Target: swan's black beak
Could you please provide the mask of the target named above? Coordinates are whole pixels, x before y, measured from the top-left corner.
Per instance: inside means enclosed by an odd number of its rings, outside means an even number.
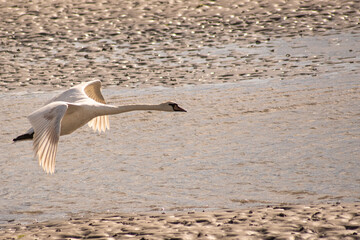
[[[184,112],[188,112],[186,110],[180,107],[176,104],[176,105],[173,106],[174,111]]]

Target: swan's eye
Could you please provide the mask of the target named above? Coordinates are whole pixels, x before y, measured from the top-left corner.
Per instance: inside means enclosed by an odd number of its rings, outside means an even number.
[[[178,104],[174,103],[169,103],[167,104],[173,108],[173,111],[184,112],[185,112],[187,111],[178,106]]]
[[[167,104],[173,108],[173,111],[176,111],[177,105],[178,104],[172,103]]]

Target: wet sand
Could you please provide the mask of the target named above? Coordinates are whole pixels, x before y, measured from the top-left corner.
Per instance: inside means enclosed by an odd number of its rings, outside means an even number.
[[[151,86],[178,86],[190,84],[225,83],[249,80],[279,79],[279,85],[286,85],[287,81],[304,76],[316,78],[323,74],[350,72],[355,76],[359,74],[359,46],[356,41],[348,43],[346,38],[360,34],[359,17],[360,1],[193,1],[186,3],[179,1],[138,1],[89,1],[78,3],[72,1],[40,2],[4,1],[0,3],[1,16],[0,27],[0,92],[48,90],[65,88],[85,80],[102,79],[104,86],[144,88]],[[188,212],[159,214],[145,213],[124,214],[118,213],[87,215],[30,224],[9,223],[0,227],[0,236],[5,239],[74,239],[78,238],[131,239],[191,239],[195,238],[212,239],[317,239],[323,237],[327,239],[360,239],[359,203],[342,203],[338,204],[289,205],[247,209],[235,209],[210,212]],[[354,127],[358,122],[358,115],[353,105],[351,110],[344,105],[359,102],[358,84],[352,84],[339,90],[336,86],[320,87],[308,82],[308,88],[279,91],[270,87],[257,92],[242,93],[246,96],[241,99],[234,94],[219,105],[235,107],[251,126],[253,117],[260,117],[257,123],[268,123],[275,129],[297,135],[304,132],[293,132],[271,119],[271,113],[278,112],[292,113],[297,111],[306,114],[313,110],[314,116],[332,122],[339,120],[354,124],[344,130],[349,139],[359,139]],[[288,51],[281,48],[284,43],[296,41],[307,37],[316,37],[329,43],[323,53],[313,54],[314,47],[311,43],[298,42]],[[231,124],[232,115],[222,111],[218,117],[223,120],[222,124]],[[300,116],[282,114],[282,123],[294,122]],[[9,140],[13,133],[14,126],[2,132]],[[315,131],[326,132],[326,128],[320,122]],[[195,96],[184,101],[191,106],[197,100]],[[312,116],[304,115],[311,130]],[[339,51],[332,55],[327,54],[340,45]],[[17,117],[9,117],[10,121],[20,122],[18,113]],[[244,105],[236,108],[234,100]],[[250,139],[254,136],[244,132]],[[209,103],[202,98],[203,104]]]
[[[317,239],[321,238],[328,239],[360,239],[360,203],[356,204],[325,204],[305,206],[301,205],[289,205],[269,206],[262,208],[217,211],[213,212],[201,212],[150,214],[118,214],[114,213],[83,216],[74,216],[65,220],[55,220],[27,225],[11,224],[0,228],[1,239],[123,239]]]
[[[350,44],[337,56],[308,53],[303,45],[294,46],[303,54],[294,56],[291,52],[281,52],[282,48],[273,45],[273,41],[301,38],[308,36],[325,36],[342,33],[360,33],[359,17],[360,1],[300,1],[296,0],[284,1],[193,1],[189,2],[177,1],[140,1],[89,1],[77,3],[70,1],[61,1],[57,2],[39,1],[35,3],[16,1],[3,1],[0,5],[1,16],[0,31],[0,68],[1,74],[0,91],[5,91],[38,86],[42,89],[46,87],[67,87],[87,79],[101,79],[105,85],[118,85],[122,87],[139,87],[159,85],[172,86],[192,84],[232,82],[253,79],[281,78],[286,79],[298,76],[315,76],[328,71],[340,63],[359,64],[357,44]],[[263,44],[266,49],[259,54],[249,53],[249,49],[256,49]],[[336,45],[340,40],[328,39]],[[281,58],[274,58],[281,53]]]

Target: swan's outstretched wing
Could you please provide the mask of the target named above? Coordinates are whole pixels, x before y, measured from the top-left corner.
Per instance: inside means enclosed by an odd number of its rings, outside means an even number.
[[[105,100],[101,92],[101,83],[99,80],[95,80],[86,84],[84,88],[84,91],[87,96],[92,99],[99,103],[106,104]],[[99,116],[95,118],[88,122],[88,126],[90,127],[95,131],[97,131],[101,133],[103,130],[105,133],[105,130],[110,128],[109,120],[109,116],[103,115],[105,116]]]
[[[34,130],[34,135],[33,146],[35,154],[38,156],[39,161],[39,165],[48,173],[54,173],[55,167],[55,160],[58,143],[61,129],[61,121],[65,114],[68,108],[68,104],[64,102],[52,102],[39,109],[28,116],[28,118]]]

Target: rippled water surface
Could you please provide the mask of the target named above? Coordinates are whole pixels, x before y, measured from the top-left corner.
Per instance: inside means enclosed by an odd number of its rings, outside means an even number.
[[[115,105],[138,103],[153,103],[174,100],[187,109],[188,113],[134,112],[110,117],[111,130],[100,135],[85,126],[68,136],[61,137],[57,156],[56,171],[55,175],[46,175],[33,157],[31,142],[11,143],[12,138],[26,131],[29,126],[26,116],[53,96],[54,92],[30,92],[3,93],[0,97],[1,115],[0,192],[0,222],[14,221],[33,221],[65,216],[70,213],[115,211],[113,212],[178,211],[239,208],[251,205],[286,203],[309,203],[360,200],[359,131],[359,87],[356,76],[330,74],[315,78],[300,78],[285,82],[278,80],[256,81],[245,81],[237,83],[169,88],[126,89],[111,87],[103,91],[108,102]]]

